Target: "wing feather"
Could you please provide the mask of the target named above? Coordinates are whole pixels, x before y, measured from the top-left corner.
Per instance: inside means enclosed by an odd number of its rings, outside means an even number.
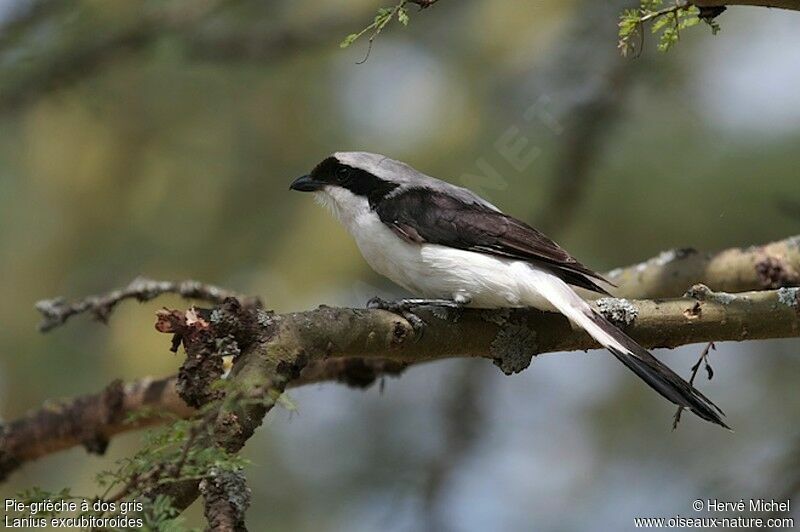
[[[583,265],[552,240],[528,224],[479,203],[466,202],[459,198],[440,191],[421,188],[410,188],[382,200],[376,205],[375,210],[383,222],[404,239],[411,242],[438,244],[461,249],[522,260],[547,267],[567,283],[596,292],[608,294],[596,281],[608,282],[602,276]]]

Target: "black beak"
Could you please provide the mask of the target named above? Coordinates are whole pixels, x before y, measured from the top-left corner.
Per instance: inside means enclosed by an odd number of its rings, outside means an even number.
[[[304,175],[295,180],[290,186],[290,189],[293,190],[305,192],[312,192],[317,191],[322,189],[325,184],[310,177],[310,175]]]

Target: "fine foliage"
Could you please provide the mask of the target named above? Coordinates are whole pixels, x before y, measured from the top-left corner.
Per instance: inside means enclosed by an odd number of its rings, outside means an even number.
[[[366,61],[369,55],[373,43],[383,30],[392,20],[396,18],[398,22],[404,26],[408,25],[410,19],[407,9],[408,0],[402,0],[393,6],[379,8],[371,24],[368,25],[358,32],[349,34],[340,44],[340,48],[347,48],[357,40],[366,34],[370,32],[368,50],[362,62]]]
[[[672,5],[664,6],[664,0],[642,0],[639,8],[626,10],[621,14],[619,24],[619,38],[618,47],[622,55],[626,56],[632,53],[640,53],[644,43],[644,27],[649,25],[651,33],[657,36],[658,41],[657,46],[658,50],[664,52],[670,50],[680,39],[681,31],[696,25],[703,21],[709,25],[713,34],[717,34],[720,28],[714,18],[722,11],[718,10],[704,11],[688,2],[677,2]]]

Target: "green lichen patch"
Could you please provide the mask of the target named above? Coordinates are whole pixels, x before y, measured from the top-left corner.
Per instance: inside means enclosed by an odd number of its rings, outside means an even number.
[[[632,324],[638,316],[638,308],[626,299],[620,298],[601,298],[596,301],[596,305],[603,316],[615,324],[628,325]]]
[[[229,334],[215,340],[217,349],[217,355],[223,357],[230,356],[235,358],[241,354],[241,350],[234,336]]]
[[[227,523],[225,519],[232,520],[243,527],[245,513],[251,502],[251,491],[248,487],[242,469],[232,470],[220,470],[216,468],[211,468],[210,473],[199,483],[199,490],[207,500],[206,509],[206,516],[210,523],[216,524]],[[239,529],[238,524],[234,529]],[[223,509],[222,513],[217,513]]]
[[[256,310],[256,319],[259,325],[264,327],[268,327],[273,324],[275,315],[273,311],[260,308]]]
[[[714,292],[710,300],[717,303],[724,305],[728,305],[736,301],[737,297],[736,295],[724,292]]]
[[[538,344],[536,332],[523,323],[512,323],[507,325],[500,330],[490,346],[490,350],[494,363],[507,375],[521,372],[529,366],[533,357],[538,353]]]
[[[779,289],[777,292],[778,301],[782,304],[793,308],[800,311],[800,288],[796,287],[791,287],[787,288],[785,287]]]
[[[724,305],[728,305],[736,301],[741,296],[724,292],[713,292],[708,286],[701,284],[696,284],[689,289],[685,294],[685,297],[693,298],[699,301],[707,301]]]
[[[699,300],[705,300],[708,295],[712,293],[711,289],[707,286],[703,284],[695,284],[684,294],[686,298],[687,297]]]

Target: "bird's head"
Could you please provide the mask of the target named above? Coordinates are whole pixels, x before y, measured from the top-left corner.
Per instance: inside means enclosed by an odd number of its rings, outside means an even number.
[[[338,152],[321,161],[310,173],[297,179],[290,185],[290,189],[303,192],[313,192],[321,202],[337,209],[349,210],[366,206],[371,207],[402,184],[393,173],[396,166],[408,167],[381,155],[363,152]]]

